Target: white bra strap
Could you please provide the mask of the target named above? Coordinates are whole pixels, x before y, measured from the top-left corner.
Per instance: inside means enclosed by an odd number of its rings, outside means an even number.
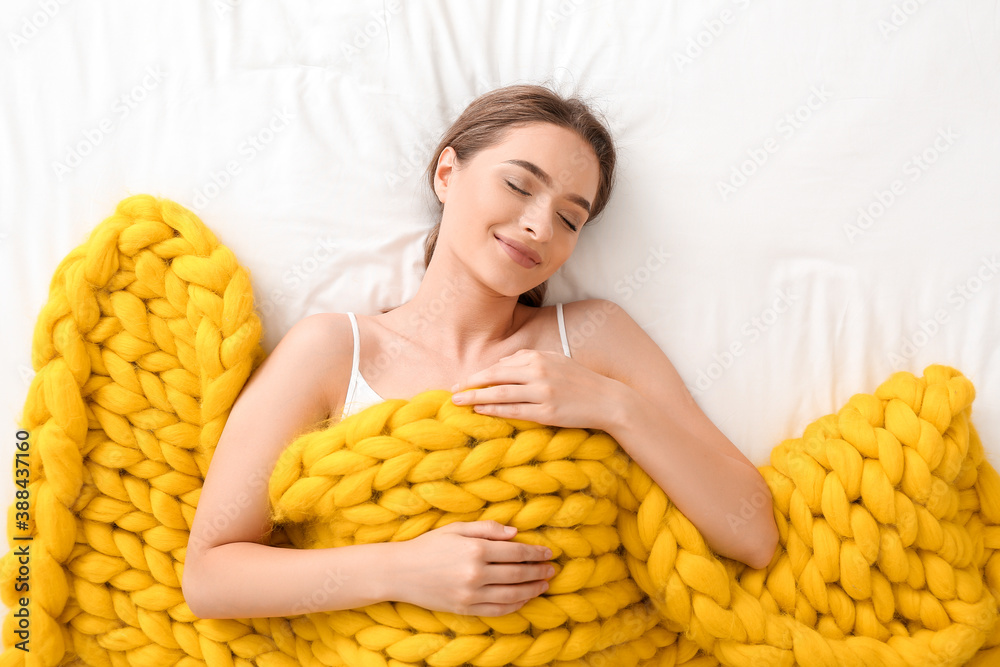
[[[352,370],[347,394],[345,398],[346,404],[353,401],[359,374],[360,342],[360,337],[356,317],[352,311],[347,313],[351,322],[353,332],[354,342],[352,366]]]
[[[557,317],[560,335],[561,340],[564,352],[567,357],[571,357],[570,350],[568,343],[563,313],[563,305],[561,302],[557,304]]]

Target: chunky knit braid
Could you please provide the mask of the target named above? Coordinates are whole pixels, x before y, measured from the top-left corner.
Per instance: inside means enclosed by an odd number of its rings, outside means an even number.
[[[996,644],[1000,525],[1000,483],[969,420],[975,389],[956,369],[930,365],[923,379],[897,372],[872,395],[856,394],[841,411],[811,423],[802,438],[782,442],[762,471],[773,494],[782,543],[769,568],[758,571],[712,554],[694,527],[607,433],[489,417],[452,404],[449,392],[427,391],[408,401],[388,400],[329,428],[299,437],[281,456],[269,483],[274,518],[298,548],[315,548],[409,539],[450,522],[491,519],[520,528],[515,540],[551,547],[557,571],[548,590],[514,613],[498,618],[471,618],[390,602],[310,617],[333,631],[337,650],[348,665],[420,664],[479,665],[682,664],[688,656],[734,665],[963,665],[985,643]],[[679,635],[693,641],[702,652],[695,657]]]
[[[236,396],[264,355],[259,343],[261,333],[248,273],[193,213],[170,201],[140,194],[121,201],[113,214],[60,263],[50,284],[50,298],[37,319],[31,357],[35,371],[19,426],[29,434],[29,522],[19,525],[10,512],[7,529],[12,549],[3,559],[0,586],[3,601],[11,610],[3,631],[5,647],[0,665],[68,665],[75,656],[86,665],[164,665],[233,664],[236,655],[260,656],[257,664],[296,665],[271,640],[273,624],[244,621],[204,621],[190,613],[179,587],[189,530],[207,466]],[[15,615],[24,597],[30,617],[28,653],[12,646],[21,640]],[[18,589],[18,547],[29,549],[30,590]]]
[[[36,326],[32,349],[35,374],[24,406],[19,497],[8,515],[9,550],[0,563],[0,597],[11,610],[4,624],[1,665],[359,666],[458,665],[921,665],[991,664],[1000,658],[997,600],[1000,589],[1000,479],[987,461],[970,419],[974,388],[956,369],[930,365],[922,378],[897,372],[872,395],[856,394],[844,408],[811,424],[801,438],[780,444],[762,471],[772,491],[782,544],[768,568],[757,571],[712,554],[694,527],[606,433],[492,418],[452,404],[448,392],[426,392],[408,401],[385,401],[328,428],[324,425],[293,440],[278,462],[268,487],[277,524],[272,543],[306,548],[411,538],[449,522],[492,518],[522,528],[516,539],[551,546],[557,571],[548,591],[511,615],[489,618],[440,613],[398,602],[286,618],[209,620],[195,618],[181,595],[185,547],[205,472],[236,396],[263,357],[249,274],[193,213],[168,200],[142,195],[127,198],[58,267]]]

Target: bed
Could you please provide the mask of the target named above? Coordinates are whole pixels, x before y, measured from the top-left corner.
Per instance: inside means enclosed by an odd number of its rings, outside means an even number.
[[[1000,13],[995,2],[811,4],[784,8],[747,0],[708,3],[612,2],[262,2],[223,0],[147,3],[35,0],[4,3],[0,20],[7,43],[0,65],[3,122],[0,126],[0,241],[5,323],[0,397],[9,443],[30,382],[32,329],[56,266],[125,197],[143,192],[171,199],[195,211],[250,271],[268,352],[297,320],[318,312],[374,313],[408,300],[423,274],[423,241],[435,218],[423,172],[440,135],[475,96],[510,83],[539,83],[586,98],[606,119],[619,148],[618,182],[607,210],[584,231],[572,258],[550,279],[546,304],[604,297],[621,305],[667,353],[700,406],[753,463],[764,464],[772,447],[859,392],[870,392],[895,370],[919,373],[932,362],[959,368],[977,387],[973,417],[992,464],[1000,463],[1000,93]],[[5,508],[15,496],[10,476],[1,481]]]

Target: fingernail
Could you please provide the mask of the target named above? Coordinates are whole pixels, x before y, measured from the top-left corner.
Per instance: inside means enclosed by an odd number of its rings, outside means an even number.
[[[457,403],[462,403],[466,400],[466,396],[462,394],[455,394],[452,399],[454,403],[459,404]]]
[[[544,553],[544,557],[545,559],[549,559],[553,556],[551,549],[546,549]]]
[[[453,392],[457,391],[460,387],[460,383],[456,383],[451,387],[451,391]]]

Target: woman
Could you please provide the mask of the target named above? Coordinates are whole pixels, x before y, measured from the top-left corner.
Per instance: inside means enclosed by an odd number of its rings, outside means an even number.
[[[430,388],[461,390],[453,399],[482,413],[561,426],[603,429],[613,436],[697,527],[715,551],[758,568],[768,565],[778,541],[769,491],[758,471],[702,413],[663,352],[622,309],[600,298],[541,308],[546,280],[570,257],[585,224],[602,212],[612,189],[616,156],[610,135],[579,100],[566,100],[545,88],[521,85],[499,89],[474,100],[442,139],[428,168],[429,183],[442,206],[442,218],[426,242],[426,273],[414,298],[373,318],[339,314],[314,314],[295,325],[250,379],[232,409],[202,489],[186,555],[182,589],[193,612],[204,619],[280,616],[360,607],[386,600],[406,601],[429,609],[484,616],[509,614],[546,590],[551,554],[543,547],[507,541],[515,534],[494,521],[456,522],[404,542],[305,550],[275,548],[262,543],[268,532],[267,480],[282,449],[297,435],[332,415],[348,415],[391,396],[407,398]]]

